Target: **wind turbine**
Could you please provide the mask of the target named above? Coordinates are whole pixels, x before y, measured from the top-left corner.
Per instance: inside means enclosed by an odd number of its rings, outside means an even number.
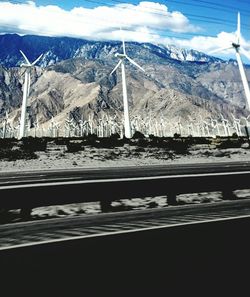
[[[25,78],[23,92],[23,96],[21,114],[20,128],[19,135],[19,139],[23,138],[25,135],[26,115],[27,103],[27,99],[29,95],[30,89],[30,72],[32,67],[41,59],[42,55],[42,54],[32,63],[30,63],[30,62],[24,53],[20,50],[20,52],[24,58],[26,63],[21,64],[20,66],[25,68]]]
[[[121,66],[122,78],[123,99],[124,111],[124,119],[125,137],[128,138],[132,138],[132,132],[129,114],[129,110],[127,94],[126,80],[125,71],[125,67],[124,62],[126,59],[132,64],[144,72],[146,71],[128,56],[127,57],[125,45],[124,38],[122,38],[122,42],[123,52],[122,54],[118,53],[115,54],[115,57],[119,58],[119,62],[118,63],[115,67],[110,74],[111,75],[117,70],[119,66]]]
[[[240,119],[238,119],[232,114],[231,113],[233,120],[233,127],[235,128],[237,136],[242,136],[241,128]]]
[[[5,112],[6,116],[3,121],[2,136],[3,140],[5,138],[6,134],[7,126],[9,122],[9,120],[8,111]]]
[[[237,29],[236,34],[236,38],[235,42],[232,42],[230,47],[224,48],[220,48],[213,51],[210,51],[209,54],[213,54],[219,52],[230,49],[234,49],[241,77],[247,101],[248,108],[250,111],[250,92],[248,83],[247,79],[243,65],[240,54],[241,53],[250,60],[250,53],[247,52],[241,45],[241,37],[240,18],[240,14],[238,11]]]

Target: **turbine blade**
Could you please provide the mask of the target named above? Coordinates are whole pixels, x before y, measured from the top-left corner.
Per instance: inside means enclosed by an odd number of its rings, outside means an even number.
[[[110,74],[111,75],[114,73],[121,64],[122,62],[122,61],[121,59],[115,67]]]
[[[241,33],[240,18],[240,13],[238,12],[237,26],[237,30],[236,35],[238,45],[240,43]]]
[[[233,48],[232,46],[224,48],[219,48],[208,52],[209,55],[220,52],[230,49],[234,49]]]
[[[249,61],[250,59],[250,52],[246,51],[244,48],[240,47],[240,53],[242,53]]]
[[[43,55],[42,53],[31,65],[33,66],[40,60]]]
[[[145,72],[145,70],[133,60],[129,57],[127,55],[126,57],[129,61],[130,62],[136,66],[138,68],[144,72]]]
[[[26,56],[22,51],[21,49],[20,52],[24,58],[27,64],[30,65],[31,65],[31,64]]]

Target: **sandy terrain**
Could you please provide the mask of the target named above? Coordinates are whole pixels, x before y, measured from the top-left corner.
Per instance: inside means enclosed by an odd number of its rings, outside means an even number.
[[[102,167],[131,166],[146,165],[161,164],[190,163],[238,161],[250,161],[250,150],[246,148],[234,148],[222,149],[212,148],[212,149],[205,145],[197,145],[193,146],[189,149],[187,154],[178,154],[172,151],[168,151],[163,148],[146,148],[126,145],[122,147],[116,147],[112,149],[91,147],[87,145],[83,151],[75,152],[67,152],[67,146],[61,145],[48,147],[45,152],[35,152],[37,159],[21,159],[12,161],[8,161],[4,159],[0,160],[0,171],[10,171],[31,170],[48,169],[79,168]]]

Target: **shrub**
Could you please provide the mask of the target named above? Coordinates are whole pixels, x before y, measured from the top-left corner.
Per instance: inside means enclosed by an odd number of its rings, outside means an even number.
[[[145,135],[142,133],[138,131],[136,131],[133,136],[132,139],[145,139]]]
[[[29,160],[30,159],[36,159],[37,157],[37,156],[34,152],[30,151],[25,151],[21,149],[16,149],[12,150],[0,150],[0,159],[5,159],[9,161],[13,161],[21,159]]]
[[[66,143],[67,151],[70,152],[76,152],[82,150],[84,150],[84,147],[82,142],[79,142],[69,141]]]
[[[27,137],[28,138],[24,138],[21,140],[21,144],[20,147],[25,151],[35,152],[36,151],[45,151],[47,146],[47,139],[43,138],[39,138]]]

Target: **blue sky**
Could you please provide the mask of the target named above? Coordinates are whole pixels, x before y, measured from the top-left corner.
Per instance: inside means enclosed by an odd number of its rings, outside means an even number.
[[[190,18],[193,23],[203,28],[204,31],[202,33],[210,35],[215,35],[223,31],[227,31],[232,32],[235,28],[237,14],[238,10],[241,14],[242,22],[242,34],[249,35],[250,40],[250,1],[244,0],[209,0],[205,1],[189,0],[177,0],[169,1],[152,1],[166,5],[170,11],[179,11]],[[114,5],[122,2],[127,3],[137,4],[141,1],[114,1],[96,0],[86,1],[82,0],[68,1],[61,1],[55,0],[51,1],[43,0],[36,0],[35,2],[39,5],[56,5],[66,10],[70,10],[76,7],[82,7],[80,6],[91,8],[103,5],[104,2],[108,6],[114,6]],[[213,23],[213,22],[220,22],[223,24]],[[214,18],[219,20],[214,20],[208,18]]]
[[[237,11],[241,13],[242,44],[250,54],[250,0],[230,0],[224,1],[220,0],[179,0],[153,1],[91,0],[59,1],[55,0],[49,1],[45,0],[27,1],[18,0],[14,1],[0,0],[0,33],[6,33],[33,34],[53,36],[69,36],[89,39],[108,40],[120,40],[120,25],[124,29],[123,33],[126,40],[167,44],[174,44],[179,47],[192,48],[206,53],[219,47],[226,47],[234,40],[237,23]],[[215,54],[224,58],[234,58],[233,51],[224,51],[223,54]]]

